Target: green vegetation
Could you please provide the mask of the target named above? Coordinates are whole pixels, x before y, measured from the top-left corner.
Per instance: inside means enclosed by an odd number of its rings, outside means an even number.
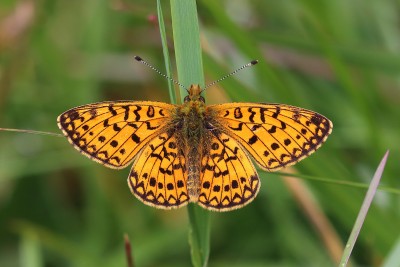
[[[398,5],[395,1],[362,2],[353,0],[317,1],[226,1],[202,0],[197,2],[205,82],[209,83],[253,59],[258,59],[260,63],[206,90],[208,103],[235,102],[278,102],[314,110],[330,118],[334,125],[333,133],[320,150],[294,167],[279,173],[260,172],[262,185],[259,195],[249,206],[231,213],[210,213],[209,266],[337,266],[367,190],[354,184],[369,184],[386,150],[391,150],[380,184],[386,190],[378,190],[355,245],[351,259],[353,266],[396,266],[400,262],[399,193],[400,95],[399,90],[400,58],[398,53],[400,41]],[[169,1],[161,1],[164,18],[166,39],[171,61],[166,63],[158,25],[156,1],[109,0],[56,1],[52,0],[30,1],[3,0],[0,4],[0,127],[37,130],[59,133],[56,123],[57,116],[69,108],[93,102],[120,99],[170,101],[167,81],[132,58],[137,54],[165,73],[165,66],[172,65],[172,74],[184,83],[202,82],[202,73],[186,59],[200,60],[197,55],[184,55],[186,47],[173,30],[174,23],[194,23],[174,21]],[[188,238],[189,230],[188,209],[164,211],[148,207],[132,196],[126,183],[130,168],[119,171],[108,169],[91,161],[74,150],[65,139],[51,136],[6,132],[0,132],[0,266],[126,266],[123,233],[130,236],[135,266],[190,266],[192,259]],[[194,67],[197,77],[183,73]],[[200,236],[207,240],[207,229]],[[187,40],[188,45],[196,45],[194,40]]]

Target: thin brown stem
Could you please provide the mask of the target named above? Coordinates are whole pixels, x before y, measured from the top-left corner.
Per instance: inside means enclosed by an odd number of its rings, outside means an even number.
[[[127,267],[134,267],[133,259],[131,249],[131,244],[129,238],[127,234],[125,234],[124,237],[125,247],[125,251],[127,262]]]

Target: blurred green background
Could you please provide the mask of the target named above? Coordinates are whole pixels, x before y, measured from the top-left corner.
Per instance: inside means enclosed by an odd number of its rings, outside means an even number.
[[[239,101],[279,102],[314,110],[330,118],[335,126],[332,135],[319,151],[286,172],[339,181],[352,181],[368,184],[380,160],[387,149],[391,151],[381,183],[386,188],[399,189],[400,93],[400,6],[398,1],[325,0],[321,1],[203,0],[197,2],[200,22],[205,76],[208,83],[257,57],[260,64],[220,83],[207,91],[208,103]],[[123,241],[124,232],[128,234],[132,243],[135,266],[191,266],[188,239],[188,222],[186,209],[163,211],[146,206],[132,196],[126,183],[129,168],[121,171],[111,170],[91,161],[74,150],[64,138],[42,135],[0,132],[0,266],[126,266]],[[132,59],[138,54],[165,73],[155,1],[111,0],[106,1],[92,0],[73,1],[51,0],[1,0],[0,5],[0,127],[37,130],[59,133],[56,123],[57,116],[67,109],[92,102],[121,99],[169,101],[166,80]],[[296,178],[285,178],[280,175],[260,172],[262,183],[260,193],[253,203],[242,209],[227,213],[212,213],[209,266],[335,266],[350,232],[366,191],[356,187]],[[378,191],[352,255],[353,266],[400,266],[400,215],[400,195],[383,191]],[[163,1],[164,16],[171,55],[174,56],[169,1]]]

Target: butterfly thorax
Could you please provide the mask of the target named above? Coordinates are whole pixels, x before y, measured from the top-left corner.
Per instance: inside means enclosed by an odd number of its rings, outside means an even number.
[[[186,159],[186,168],[188,172],[187,188],[190,201],[195,202],[197,201],[200,191],[200,175],[202,154],[206,153],[205,141],[206,133],[205,134],[204,120],[206,108],[204,98],[200,95],[201,91],[199,85],[192,85],[189,90],[189,94],[185,98],[185,102],[178,109],[179,118],[181,122],[181,128],[182,141],[181,145]]]

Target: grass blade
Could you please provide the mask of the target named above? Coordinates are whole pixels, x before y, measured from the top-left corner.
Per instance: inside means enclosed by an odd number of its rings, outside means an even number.
[[[376,171],[372,180],[369,188],[358,215],[347,243],[339,266],[346,266],[349,260],[352,251],[363,224],[368,211],[378,186],[388,157],[389,151],[387,151],[384,156],[379,165]]]
[[[166,73],[167,76],[172,78],[172,70],[169,53],[168,48],[168,44],[166,34],[165,25],[163,17],[162,9],[160,0],[157,0],[157,12],[161,39],[163,51],[164,61],[165,61]],[[170,99],[172,104],[177,104],[177,99],[176,94],[174,88],[174,83],[169,79],[167,79],[168,83],[169,93]]]
[[[192,84],[199,84],[204,87],[203,65],[200,43],[200,37],[197,12],[196,1],[192,0],[185,1],[171,0],[171,8],[173,32],[176,60],[179,80],[184,86],[188,87]],[[206,266],[208,259],[209,252],[210,212],[190,203],[188,209],[189,220],[190,224],[189,241],[191,249],[192,264],[197,267]],[[181,98],[187,94],[184,88],[180,88]]]
[[[20,266],[25,267],[36,267],[45,266],[43,260],[40,242],[38,241],[38,237],[32,232],[25,232],[27,233],[22,233],[21,237],[20,248]]]
[[[399,266],[400,258],[400,237],[397,241],[389,254],[382,265],[380,266],[385,267],[397,267]]]

